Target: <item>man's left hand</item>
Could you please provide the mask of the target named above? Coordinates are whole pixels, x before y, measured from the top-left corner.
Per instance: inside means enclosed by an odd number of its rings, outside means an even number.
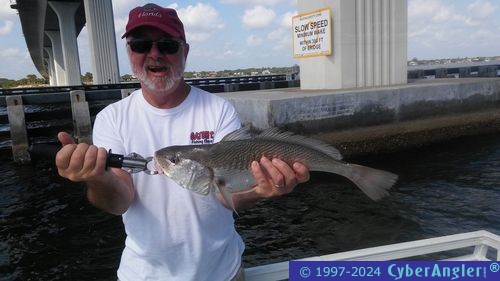
[[[269,198],[283,195],[291,192],[297,184],[305,182],[309,180],[309,170],[303,163],[296,162],[291,166],[279,159],[275,158],[271,160],[263,156],[259,162],[255,161],[251,163],[251,170],[255,178],[257,185],[254,190],[261,198]]]

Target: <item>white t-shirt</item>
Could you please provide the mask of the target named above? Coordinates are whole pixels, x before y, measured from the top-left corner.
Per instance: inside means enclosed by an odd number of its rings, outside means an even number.
[[[141,172],[132,175],[135,189],[135,198],[128,210],[122,216],[127,236],[117,277],[122,281],[157,280],[229,280],[235,275],[241,264],[241,258],[244,248],[243,241],[235,229],[231,210],[224,207],[216,198],[214,194],[200,195],[179,186],[167,177],[162,175],[148,175]],[[240,127],[240,122],[234,107],[228,102],[221,98],[196,88],[192,87],[188,97],[177,107],[170,109],[160,109],[152,106],[144,98],[141,90],[137,90],[128,97],[108,106],[97,115],[93,132],[93,141],[95,145],[109,149],[114,153],[126,155],[135,152],[145,157],[152,156],[156,150],[173,145],[185,145],[218,142],[226,135]]]

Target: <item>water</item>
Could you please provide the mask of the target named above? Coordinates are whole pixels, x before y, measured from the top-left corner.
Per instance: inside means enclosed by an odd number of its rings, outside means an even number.
[[[500,135],[490,135],[468,138],[401,153],[366,158],[348,159],[352,162],[389,170],[400,175],[400,180],[389,198],[380,203],[371,202],[348,181],[334,175],[314,173],[311,181],[298,187],[293,193],[283,197],[258,203],[255,207],[242,212],[236,219],[237,227],[247,246],[244,256],[244,264],[248,266],[388,244],[484,229],[495,233],[500,234]],[[124,240],[121,218],[105,214],[86,203],[84,186],[59,178],[49,164],[40,162],[31,166],[17,166],[11,162],[9,152],[1,154],[0,169],[0,280],[114,280]]]

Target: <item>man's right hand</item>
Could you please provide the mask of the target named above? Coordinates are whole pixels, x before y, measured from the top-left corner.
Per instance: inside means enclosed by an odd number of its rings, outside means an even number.
[[[105,180],[106,175],[106,169],[105,171],[107,153],[104,148],[97,148],[96,146],[83,143],[77,144],[76,143],[72,136],[64,132],[60,132],[57,137],[63,146],[56,155],[55,161],[60,176],[67,178],[72,181],[78,182],[82,181],[89,182],[101,182]]]
[[[107,154],[106,149],[83,143],[76,144],[73,138],[68,134],[64,132],[60,132],[57,137],[63,146],[56,155],[56,165],[61,176],[73,181],[79,182],[83,181],[87,183],[87,197],[90,202],[97,207],[112,214],[118,215],[122,214],[127,210],[134,198],[134,191],[132,178],[128,173],[121,169],[115,168],[106,169]]]

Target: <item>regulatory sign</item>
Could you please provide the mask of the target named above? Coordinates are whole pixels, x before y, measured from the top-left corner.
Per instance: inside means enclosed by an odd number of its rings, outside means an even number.
[[[318,10],[298,15],[292,18],[293,48],[293,58],[301,58],[313,56],[330,55],[332,54],[332,21],[329,8]]]

